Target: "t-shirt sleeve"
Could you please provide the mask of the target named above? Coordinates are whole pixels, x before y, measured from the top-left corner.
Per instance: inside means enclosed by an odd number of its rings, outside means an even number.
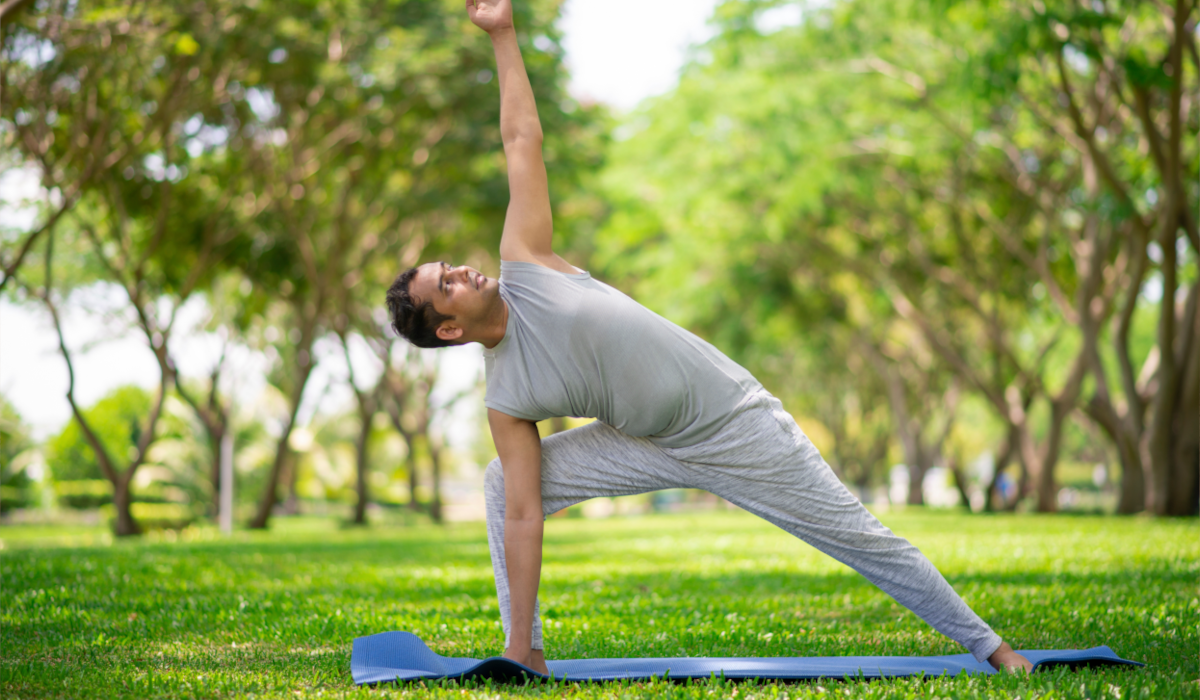
[[[513,417],[534,422],[539,422],[552,416],[537,416],[508,405],[495,399],[485,398],[484,402],[486,407]]]
[[[515,302],[534,314],[538,308],[548,310],[548,306],[557,306],[576,293],[571,278],[586,277],[587,275],[568,275],[534,263],[518,261],[503,261],[501,265],[501,278],[506,282],[509,293]]]

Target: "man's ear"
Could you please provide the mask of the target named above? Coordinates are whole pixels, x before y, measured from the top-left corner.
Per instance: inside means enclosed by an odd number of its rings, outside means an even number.
[[[459,339],[463,333],[463,328],[444,323],[435,331],[438,338],[444,341],[454,341]]]

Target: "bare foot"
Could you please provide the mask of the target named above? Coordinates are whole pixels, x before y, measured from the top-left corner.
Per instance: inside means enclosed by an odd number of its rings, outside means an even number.
[[[541,674],[546,675],[550,673],[544,657],[544,650],[533,649],[531,652],[529,667]]]
[[[1002,642],[1001,646],[988,658],[988,662],[997,670],[1013,672],[1020,670],[1026,673],[1032,673],[1033,665],[1023,656],[1014,651],[1007,642]]]
[[[531,649],[523,654],[514,652],[510,649],[506,649],[503,655],[503,657],[517,662],[543,675],[549,675],[549,671],[545,661],[543,650]]]

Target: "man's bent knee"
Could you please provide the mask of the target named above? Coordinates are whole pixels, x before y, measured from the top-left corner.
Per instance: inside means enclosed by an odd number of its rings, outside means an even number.
[[[486,469],[484,481],[485,497],[499,496],[503,499],[504,489],[504,479],[503,470],[499,458],[491,460]]]

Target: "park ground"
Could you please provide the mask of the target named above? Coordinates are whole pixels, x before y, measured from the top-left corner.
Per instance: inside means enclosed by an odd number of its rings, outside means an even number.
[[[444,682],[355,688],[348,673],[351,642],[354,637],[390,630],[414,631],[439,653],[483,658],[503,651],[483,524],[346,529],[329,519],[281,519],[273,532],[221,536],[209,527],[153,534],[136,541],[117,541],[98,529],[24,526],[0,528],[0,698],[594,697],[885,698],[1195,698],[1200,696],[1200,528],[1196,520],[1020,515],[990,516],[913,510],[881,514],[881,520],[924,550],[970,604],[1017,648],[1084,648],[1104,644],[1147,668],[1056,670],[1029,676],[784,683],[666,683],[498,685]],[[556,518],[547,523],[542,598],[551,658],[625,656],[933,655],[963,653],[855,573],[746,513],[716,512],[591,520]]]

